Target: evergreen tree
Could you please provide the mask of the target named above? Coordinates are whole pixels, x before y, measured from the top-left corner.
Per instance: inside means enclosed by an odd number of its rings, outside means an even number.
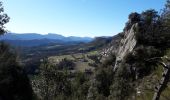
[[[31,86],[29,82],[29,80],[27,76],[24,72],[22,68],[19,65],[17,59],[17,57],[14,52],[13,53],[9,46],[2,42],[0,42],[0,100],[31,100],[33,99],[33,95]],[[0,35],[3,35],[6,31],[4,26],[9,20],[9,19],[8,15],[4,13],[4,8],[3,10],[2,2],[0,2]]]
[[[0,35],[5,34],[3,33],[7,33],[6,32],[4,25],[9,22],[9,18],[10,19],[6,13],[4,13],[4,9],[2,5],[2,2],[0,0]]]

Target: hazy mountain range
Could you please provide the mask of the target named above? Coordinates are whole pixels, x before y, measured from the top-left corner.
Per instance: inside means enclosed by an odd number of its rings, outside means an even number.
[[[85,43],[90,42],[94,39],[90,37],[83,37],[71,36],[67,37],[57,34],[53,33],[49,33],[45,35],[40,34],[36,33],[24,33],[20,34],[14,33],[8,33],[2,36],[0,36],[0,40],[3,40],[10,44],[14,45],[15,46],[34,46],[45,45],[54,43],[59,44],[63,44],[78,43],[82,42]]]

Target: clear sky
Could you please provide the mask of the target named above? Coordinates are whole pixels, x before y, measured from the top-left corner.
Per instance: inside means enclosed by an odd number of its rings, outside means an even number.
[[[128,16],[131,12],[141,12],[147,9],[151,9],[151,8],[155,9],[159,11],[163,8],[166,1],[167,0],[3,0],[5,12],[11,17],[10,21],[6,26],[9,31],[17,33],[42,33],[40,34],[54,33],[61,34],[65,36],[92,36],[90,37],[99,36],[112,36],[122,31],[123,27],[124,29],[125,22],[127,22]]]

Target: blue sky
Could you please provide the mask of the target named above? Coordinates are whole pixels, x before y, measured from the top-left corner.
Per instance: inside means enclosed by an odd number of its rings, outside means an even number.
[[[125,23],[128,19],[128,15],[132,12],[141,12],[147,9],[151,9],[151,8],[155,9],[159,11],[163,8],[166,1],[167,0],[5,0],[3,1],[4,5],[5,11],[11,18],[10,22],[6,25],[7,29],[12,32],[21,33],[42,33],[40,34],[54,33],[61,34],[65,36],[88,36],[92,37],[97,36],[112,36],[117,33],[121,32],[124,27]]]

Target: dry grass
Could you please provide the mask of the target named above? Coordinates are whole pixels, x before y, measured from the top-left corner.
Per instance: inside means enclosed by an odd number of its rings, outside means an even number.
[[[86,70],[84,69],[89,69],[93,70],[95,68],[90,66],[89,67],[88,63],[93,63],[94,61],[88,58],[87,55],[91,55],[98,54],[98,52],[97,51],[94,51],[86,53],[82,54],[84,53],[79,53],[67,55],[56,56],[52,56],[48,58],[49,60],[52,64],[56,64],[61,61],[61,60],[65,58],[70,60],[75,61],[73,62],[77,65],[76,66],[75,70],[83,72]],[[86,61],[84,61],[85,58]]]

